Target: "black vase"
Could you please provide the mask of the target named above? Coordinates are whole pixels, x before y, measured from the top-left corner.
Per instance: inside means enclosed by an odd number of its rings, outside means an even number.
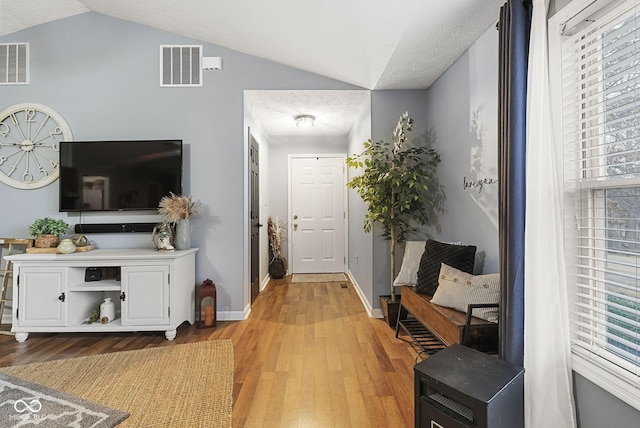
[[[271,277],[275,279],[279,279],[283,278],[286,274],[285,264],[283,258],[273,258],[269,265],[269,273]]]

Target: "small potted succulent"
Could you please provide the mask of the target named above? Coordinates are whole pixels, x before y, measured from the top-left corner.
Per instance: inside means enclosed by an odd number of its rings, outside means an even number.
[[[58,246],[60,238],[60,236],[66,234],[70,226],[63,219],[55,219],[48,217],[36,219],[33,224],[29,226],[29,233],[36,238],[35,241],[35,247],[40,248],[53,248]]]

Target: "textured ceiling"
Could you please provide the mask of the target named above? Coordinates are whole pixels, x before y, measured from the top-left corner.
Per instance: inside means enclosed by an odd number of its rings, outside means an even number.
[[[370,100],[370,93],[365,90],[259,90],[251,91],[247,90],[245,94],[245,99],[253,116],[259,118],[269,135],[276,136],[320,135],[335,136],[347,135],[351,128],[355,119],[361,114],[364,107]],[[310,114],[316,117],[314,129],[298,128],[294,119],[296,115]]]
[[[46,22],[90,11],[165,30],[332,78],[367,89],[426,89],[456,61],[483,32],[497,21],[500,7],[505,0],[293,0],[63,0],[0,0],[0,36],[8,34]],[[332,101],[333,109],[339,108]],[[313,105],[303,109],[310,111]]]

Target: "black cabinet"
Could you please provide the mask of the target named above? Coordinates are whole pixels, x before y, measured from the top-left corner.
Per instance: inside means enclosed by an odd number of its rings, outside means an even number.
[[[497,358],[464,346],[455,344],[431,356],[414,367],[415,385],[415,426],[430,428],[515,428],[524,427],[524,369]]]

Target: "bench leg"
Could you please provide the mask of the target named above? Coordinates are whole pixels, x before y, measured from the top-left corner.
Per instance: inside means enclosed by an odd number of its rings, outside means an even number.
[[[395,337],[398,338],[400,326],[401,326],[401,321],[405,320],[407,318],[408,312],[401,303],[400,308],[398,312],[398,316],[396,326]]]

